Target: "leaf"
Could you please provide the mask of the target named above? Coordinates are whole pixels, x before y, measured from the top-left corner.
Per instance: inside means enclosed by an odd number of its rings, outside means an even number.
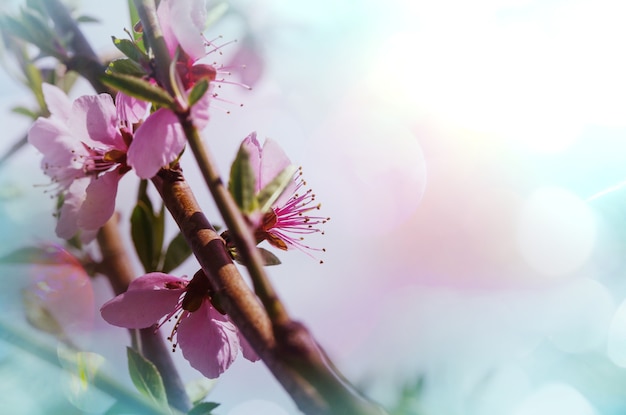
[[[256,210],[258,206],[257,198],[255,196],[256,178],[249,159],[249,154],[242,144],[231,167],[229,184],[228,187],[231,194],[239,207],[243,213],[248,214]]]
[[[194,85],[189,95],[188,100],[189,106],[192,106],[199,101],[208,89],[209,83],[206,79],[202,79]]]
[[[123,74],[138,77],[144,76],[147,72],[138,63],[130,59],[126,58],[120,58],[122,59],[117,59],[110,62],[106,70],[108,73],[112,73]]]
[[[132,34],[134,40],[137,41],[141,38],[142,34],[141,32],[137,32],[134,30],[137,23],[140,23],[139,15],[133,0],[128,0],[129,16],[130,20],[130,24],[133,29]],[[143,42],[136,45],[144,52],[146,50]]]
[[[151,270],[157,270],[163,256],[163,246],[165,230],[165,208],[164,204],[161,204],[161,208],[158,214],[155,214],[153,218],[153,231],[154,237],[152,249],[153,249],[153,257],[154,259],[152,265]]]
[[[262,259],[263,259],[263,265],[268,266],[277,265],[281,264],[281,262],[279,258],[270,251],[260,247],[257,249],[260,251]]]
[[[153,249],[155,236],[153,227],[154,219],[154,214],[152,210],[146,206],[144,202],[140,200],[134,208],[131,215],[131,234],[134,246],[138,256],[146,272],[153,271],[154,255]]]
[[[84,15],[82,15],[76,18],[76,20],[77,22],[82,23],[100,23],[100,19],[97,18],[92,16]]]
[[[260,207],[260,211],[263,213],[268,212],[273,203],[277,200],[293,179],[293,177],[297,169],[294,165],[289,165],[282,170],[278,175],[261,190],[257,196],[258,203]]]
[[[42,302],[36,294],[28,290],[22,290],[22,301],[26,318],[29,324],[42,331],[52,334],[60,339],[65,337],[63,328],[50,312],[42,303]]]
[[[219,2],[212,7],[207,13],[205,24],[205,29],[213,25],[223,17],[229,10],[229,6],[227,2]]]
[[[145,358],[132,348],[127,347],[128,366],[130,375],[133,382],[138,391],[160,406],[167,407],[167,401],[165,389],[162,378],[155,365]]]
[[[99,78],[103,83],[109,86],[125,93],[130,96],[162,106],[172,109],[175,107],[174,100],[165,90],[145,80],[135,77],[129,75],[113,73],[106,73]]]
[[[67,264],[80,267],[81,265],[77,258],[57,244],[48,244],[39,246],[19,248],[5,255],[0,258],[0,263],[15,264],[26,264],[30,265],[34,264],[47,265],[56,265]]]
[[[183,235],[180,231],[172,240],[169,245],[165,254],[164,262],[161,271],[165,273],[168,273],[182,264],[192,253],[192,251]]]
[[[135,413],[135,409],[131,408],[126,404],[119,401],[117,401],[102,415],[127,415]]]
[[[37,119],[40,115],[38,113],[28,108],[21,106],[17,106],[10,109],[13,113],[23,115],[32,119],[33,120]]]
[[[214,387],[217,383],[217,379],[199,378],[190,382],[185,385],[185,390],[191,401],[194,405],[199,403],[206,398],[209,393]]]
[[[201,402],[193,407],[188,413],[187,411],[187,415],[209,415],[213,414],[212,410],[216,408],[220,405],[219,403],[211,402]]]
[[[82,409],[86,412],[93,412],[94,409],[99,407],[102,402],[106,402],[108,399],[101,390],[98,389],[94,383],[94,379],[98,374],[105,363],[105,358],[98,354],[90,352],[82,352],[63,347],[57,347],[57,355],[60,363],[64,370],[60,382],[66,398],[75,406]]]
[[[113,36],[112,37],[113,42],[117,49],[119,50],[126,56],[133,61],[141,65],[147,65],[149,62],[149,58],[145,52],[141,50],[138,44],[128,39],[120,39]]]
[[[4,15],[0,21],[0,26],[5,29],[14,36],[33,44],[36,42],[35,37],[31,34],[26,26],[18,19],[12,16]]]

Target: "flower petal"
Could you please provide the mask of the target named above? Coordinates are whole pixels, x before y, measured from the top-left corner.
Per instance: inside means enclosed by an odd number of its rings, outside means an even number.
[[[161,108],[148,117],[146,121],[136,131],[134,139],[129,148],[127,155],[127,162],[136,172],[139,177],[144,179],[148,179],[156,175],[160,168],[176,159],[184,147],[185,143],[185,136],[177,117],[173,112],[165,108]]]
[[[115,99],[115,103],[117,114],[117,118],[120,122],[124,122],[131,126],[145,119],[150,103],[127,95],[122,92],[118,91]]]
[[[103,144],[108,147],[124,150],[127,149],[118,129],[117,112],[111,96],[106,94],[80,96],[73,104],[73,114],[69,121],[69,130],[77,137],[89,145],[98,147]]]
[[[157,11],[157,15],[161,28],[162,33],[170,54],[173,58],[176,52],[176,49],[179,43],[174,33],[171,25],[172,21],[171,13],[170,8],[170,2],[167,0],[162,0],[159,5]]]
[[[177,332],[178,343],[185,359],[189,361],[190,365],[209,378],[216,378],[228,368],[236,358],[240,345],[236,327],[230,321],[227,317],[221,314],[211,306],[209,301],[205,300],[199,309],[181,320]]]
[[[245,338],[242,333],[238,330],[238,336],[241,348],[244,358],[252,362],[257,362],[260,358],[256,352]]]
[[[82,157],[87,155],[87,151],[69,131],[65,125],[59,119],[54,117],[48,118],[43,118],[39,117],[31,127],[28,133],[28,141],[43,154],[42,165],[45,174],[50,177],[62,187],[67,188],[73,180],[84,175],[82,168],[84,163]]]
[[[206,9],[204,1],[194,0],[176,0],[176,2],[169,0],[165,0],[169,3],[170,9],[170,22],[172,31],[181,47],[189,56],[193,62],[205,56],[205,43],[202,34],[206,20]]]
[[[207,90],[202,98],[192,106],[191,111],[191,115],[193,122],[194,126],[200,131],[204,129],[208,123],[210,117],[209,110],[210,104],[212,97],[212,92],[213,86],[209,85],[209,90]]]
[[[84,202],[86,195],[86,190],[92,178],[84,177],[72,182],[65,196],[64,203],[59,212],[59,219],[56,226],[56,233],[60,238],[67,239],[71,239],[78,231],[78,212]]]
[[[261,155],[260,184],[261,190],[269,183],[280,173],[292,163],[280,146],[274,140],[267,138],[264,143]]]
[[[186,288],[167,288],[165,284],[170,283],[174,285],[181,284],[186,284],[186,280],[162,273],[149,273],[132,281],[127,292],[117,296],[103,305],[100,310],[103,318],[109,323],[120,327],[133,328],[141,328],[148,327],[158,322],[162,317],[174,312],[183,293]]]
[[[60,118],[63,122],[67,122],[70,118],[72,114],[72,104],[71,102],[63,90],[51,84],[43,83],[42,88],[45,101],[51,116]]]
[[[257,193],[263,188],[260,186],[261,162],[261,155],[262,149],[256,137],[256,132],[252,132],[243,140],[242,144],[248,153],[249,157],[250,164],[257,180],[256,185],[255,192]]]
[[[102,226],[110,219],[114,212],[118,183],[122,176],[117,169],[106,173],[92,181],[86,189],[86,196],[82,205],[78,213],[78,226],[83,229],[92,230],[98,229]]]

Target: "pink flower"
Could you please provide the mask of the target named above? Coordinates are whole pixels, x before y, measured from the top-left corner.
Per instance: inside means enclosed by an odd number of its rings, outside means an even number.
[[[271,245],[284,250],[293,248],[323,251],[323,249],[313,248],[303,243],[304,235],[324,232],[318,226],[327,222],[330,218],[326,217],[307,215],[311,211],[320,209],[320,204],[315,202],[315,196],[310,189],[299,193],[306,184],[302,177],[301,169],[294,176],[293,180],[272,205],[268,212],[263,212],[262,219],[253,218],[252,221],[256,227],[257,241],[267,240]],[[244,139],[243,145],[249,153],[250,161],[256,177],[256,193],[258,193],[292,162],[289,159],[277,143],[269,138],[265,140],[263,148],[259,143],[254,132]]]
[[[188,94],[197,82],[203,79],[209,80],[209,88],[202,98],[190,108],[191,121],[198,130],[204,129],[209,122],[209,107],[211,99],[220,99],[215,91],[214,83],[230,83],[222,78],[218,79],[218,74],[223,73],[225,68],[221,67],[217,68],[212,64],[203,63],[203,59],[221,48],[215,46],[202,35],[206,18],[206,8],[204,0],[162,0],[159,5],[157,12],[164,39],[172,58],[176,58],[176,72],[178,76],[178,86],[181,93]],[[154,112],[135,133],[135,144],[128,150],[128,165],[132,167],[140,178],[152,178],[161,167],[175,160],[183,149],[186,142],[185,135],[177,115],[168,108],[161,108]],[[176,98],[183,109],[187,108],[187,96]]]
[[[183,355],[193,367],[209,378],[216,378],[230,366],[241,349],[245,358],[251,361],[260,359],[227,316],[222,314],[214,308],[210,301],[208,281],[202,272],[198,272],[191,281],[162,273],[155,272],[147,274],[132,281],[127,291],[104,304],[101,309],[102,317],[112,325],[129,328],[146,328],[158,323],[158,327],[175,316],[177,320],[169,340],[179,345]]]
[[[119,96],[117,110],[110,95],[82,96],[72,103],[62,90],[52,85],[42,84],[44,97],[51,114],[49,118],[38,118],[28,132],[28,141],[43,153],[42,167],[44,171],[58,187],[58,193],[64,195],[64,203],[60,210],[56,231],[58,236],[67,239],[72,237],[80,230],[84,231],[81,236],[84,240],[91,240],[96,232],[113,214],[118,183],[120,179],[129,169],[126,163],[126,154],[132,139],[132,124],[138,121],[137,113],[146,111],[148,107],[130,98],[126,99]]]
[[[74,336],[87,334],[92,330],[94,319],[94,295],[91,281],[80,261],[71,254],[59,246],[48,244],[40,247],[29,261],[33,266],[31,270],[31,283],[24,291],[24,295],[27,317],[31,323],[44,330],[54,332],[65,340],[68,335]],[[53,318],[52,322],[42,317],[42,311],[49,314]]]

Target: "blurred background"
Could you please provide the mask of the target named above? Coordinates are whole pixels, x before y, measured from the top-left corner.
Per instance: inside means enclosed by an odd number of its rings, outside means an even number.
[[[626,4],[609,0],[343,1],[231,0],[220,6],[221,16],[205,35],[219,43],[238,39],[213,58],[219,63],[248,66],[244,71],[233,70],[232,80],[253,85],[252,92],[230,84],[219,92],[225,100],[214,107],[210,124],[202,135],[226,174],[241,140],[251,131],[278,141],[303,172],[322,205],[322,213],[331,217],[324,235],[308,243],[327,250],[313,259],[299,251],[278,254],[284,264],[268,270],[290,313],[307,324],[341,369],[362,391],[397,414],[434,415],[609,415],[626,413],[626,258],[626,56],[624,51]],[[22,246],[57,240],[54,235],[53,200],[45,192],[48,179],[39,170],[40,154],[26,146],[0,168],[0,256]],[[67,388],[63,372],[5,342],[0,342],[0,406],[14,408],[13,413],[104,413],[110,403],[105,396],[82,398]],[[217,412],[224,415],[295,414],[297,409],[265,367],[239,358],[215,385],[208,399],[223,404]],[[113,295],[103,278],[95,278],[93,330],[80,341],[105,359],[101,367],[132,387],[126,369],[127,332],[104,324],[96,310]],[[99,54],[110,57],[115,51],[109,36],[123,37],[130,26],[126,0],[102,2],[73,2],[79,12],[100,20],[81,26]],[[0,154],[9,149],[29,128],[29,119],[9,112],[14,105],[34,105],[28,91],[7,72],[0,73]],[[19,294],[42,271],[26,267],[0,267],[2,319],[28,330]],[[221,223],[190,155],[183,155],[183,168],[213,223]],[[126,176],[117,198],[125,235],[138,181]],[[201,377],[177,352],[175,358],[186,382]],[[192,275],[198,266],[190,259],[173,273]],[[87,83],[79,81],[70,96],[92,93]],[[15,10],[19,2],[3,1],[4,10]],[[168,223],[167,235],[175,235],[174,224]]]

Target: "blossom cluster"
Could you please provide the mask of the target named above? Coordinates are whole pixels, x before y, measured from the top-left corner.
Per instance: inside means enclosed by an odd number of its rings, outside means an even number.
[[[176,109],[119,91],[114,98],[107,94],[81,96],[72,102],[60,88],[44,83],[42,90],[50,115],[36,120],[28,134],[28,141],[43,154],[42,168],[52,181],[60,201],[56,231],[60,238],[69,239],[79,236],[83,242],[90,242],[114,213],[118,185],[122,177],[132,172],[141,179],[149,179],[179,159],[187,141],[179,118],[184,111],[199,131],[208,124],[210,101],[214,99],[213,86],[219,79],[220,68],[205,62],[206,56],[216,48],[202,36],[206,10],[201,2],[190,0],[162,0],[157,11],[163,35],[175,69],[174,74]],[[203,273],[199,272],[190,280],[159,272],[151,272],[134,280],[126,292],[112,299],[101,307],[102,318],[114,325],[129,328],[161,327],[166,321],[176,320],[170,341],[179,347],[192,366],[209,378],[216,378],[231,364],[240,350],[249,361],[259,360],[257,355],[227,316],[213,305],[215,295]],[[316,250],[303,243],[303,235],[321,232],[320,226],[329,218],[308,214],[319,207],[311,190],[303,191],[305,184],[297,168],[284,184],[272,187],[277,177],[291,166],[291,162],[276,142],[268,139],[262,146],[252,132],[242,143],[254,180],[255,197],[273,188],[272,202],[261,208],[244,212],[258,243],[265,241],[279,249]],[[189,99],[199,82],[208,82],[208,87],[201,97]],[[141,78],[146,84],[160,86],[150,70]]]

